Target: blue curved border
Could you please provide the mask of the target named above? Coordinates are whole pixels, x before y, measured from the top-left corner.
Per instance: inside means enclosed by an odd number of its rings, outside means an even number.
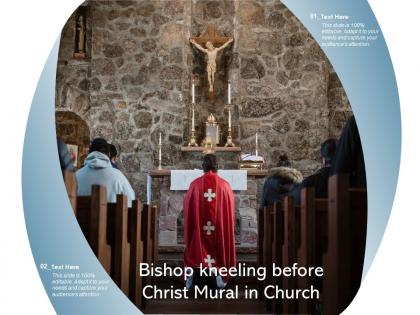
[[[388,221],[395,193],[399,170],[401,146],[401,122],[398,93],[394,72],[384,38],[381,36],[374,46],[367,49],[346,49],[328,48],[324,50],[339,75],[348,95],[360,129],[365,156],[369,193],[369,207],[368,230],[364,274],[366,275],[379,246]],[[24,210],[27,230],[35,262],[38,267],[41,263],[56,264],[68,263],[80,265],[83,272],[92,272],[102,279],[110,279],[93,254],[80,230],[71,209],[63,183],[57,157],[50,152],[57,152],[55,134],[55,80],[59,41],[57,40],[45,66],[35,93],[28,121],[24,145],[22,182]],[[51,298],[51,272],[38,269],[41,279],[53,305],[58,314],[142,314],[139,310],[127,299],[111,280],[108,291],[96,298]],[[316,1],[310,0],[283,0],[284,4],[297,16],[319,42],[320,26],[309,18],[310,12],[335,13],[343,13],[358,17],[372,28],[380,28],[366,0],[341,1],[333,0]]]
[[[34,260],[45,289],[57,313],[66,315],[81,314],[142,314],[126,297],[115,284],[99,263],[86,241],[77,222],[69,202],[63,181],[58,158],[55,125],[55,82],[59,43],[58,38],[49,56],[40,78],[33,100],[28,121],[24,144],[22,174],[23,201],[26,226]],[[101,296],[92,298],[68,297],[52,297],[51,290],[52,271],[40,270],[40,264],[67,264],[80,265],[80,272],[95,273],[98,279],[105,279],[110,280],[108,290],[103,292]]]
[[[368,48],[323,48],[326,54],[340,78],[345,89],[357,121],[361,137],[367,174],[368,196],[368,224],[366,249],[363,276],[367,274],[379,247],[386,228],[393,204],[399,172],[401,151],[401,120],[400,105],[396,80],[389,52],[383,35],[379,33],[379,39]],[[342,0],[325,0],[321,1],[305,0],[283,0],[284,4],[296,15],[319,43],[321,42],[321,26],[319,21],[310,20],[310,13],[336,14],[347,14],[356,22],[360,21],[365,23],[367,28],[380,29],[379,25],[367,1],[363,0],[346,1]]]

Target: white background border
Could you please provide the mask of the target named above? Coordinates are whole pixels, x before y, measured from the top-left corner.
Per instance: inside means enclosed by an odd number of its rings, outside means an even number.
[[[39,76],[49,53],[66,20],[81,1],[75,0],[4,1],[1,7],[0,28],[0,101],[0,163],[1,167],[0,194],[1,209],[0,226],[0,314],[55,314],[45,293],[32,258],[25,227],[21,198],[21,161],[24,135],[29,109]],[[420,151],[420,43],[418,20],[420,6],[417,1],[409,0],[392,1],[382,0],[370,0],[388,44],[395,69],[400,93],[403,124],[402,162],[396,199],[387,230],[376,258],[355,300],[345,313],[350,314],[408,314],[418,312],[418,296],[420,281],[420,252],[419,248],[420,234],[420,194],[418,190]]]

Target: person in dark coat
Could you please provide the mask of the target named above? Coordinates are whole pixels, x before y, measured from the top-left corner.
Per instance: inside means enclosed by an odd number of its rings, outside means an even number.
[[[291,164],[286,155],[282,155],[279,160],[277,167],[270,169],[268,176],[264,184],[261,195],[259,208],[260,210],[267,206],[272,205],[277,202],[282,200],[284,196],[288,195],[295,187],[296,185],[300,184],[303,179],[302,175],[297,169],[291,168]]]
[[[328,180],[330,175],[331,167],[336,151],[337,143],[337,139],[329,139],[322,143],[321,148],[322,167],[314,174],[307,177],[303,181],[300,185],[295,188],[291,194],[294,197],[296,205],[300,205],[300,193],[303,188],[310,187],[314,187],[315,191],[315,198],[327,198],[328,194]]]
[[[348,173],[350,176],[350,187],[366,188],[366,176],[365,165],[361,141],[358,129],[354,115],[349,118],[349,119],[342,131],[337,147],[336,155],[331,168],[331,175],[342,173]]]
[[[66,171],[75,172],[75,168],[66,144],[59,138],[57,136],[57,143],[58,153],[60,165],[62,172]]]
[[[119,169],[117,162],[118,150],[117,152],[116,146],[110,143],[109,145],[110,147],[110,158],[111,164],[113,168]]]

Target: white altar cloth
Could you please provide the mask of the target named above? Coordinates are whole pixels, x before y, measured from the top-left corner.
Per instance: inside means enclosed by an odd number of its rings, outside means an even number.
[[[197,178],[203,175],[203,170],[171,170],[171,177],[170,190],[179,191],[184,191],[188,190],[191,183],[193,181]],[[247,170],[219,170],[218,175],[224,179],[229,183],[233,191],[247,190]]]

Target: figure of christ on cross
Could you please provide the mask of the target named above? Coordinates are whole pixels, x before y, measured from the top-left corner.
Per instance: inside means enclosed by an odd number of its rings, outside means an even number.
[[[198,276],[200,268],[214,268],[218,269],[222,267],[230,268],[236,266],[236,259],[234,229],[235,216],[233,192],[228,182],[217,175],[217,162],[215,154],[209,154],[204,157],[203,164],[204,175],[198,178],[192,182],[184,198],[184,237],[186,246],[184,254],[184,265],[194,270],[193,277],[187,280],[187,288],[191,288],[191,286],[201,286],[205,285],[211,288],[215,283],[218,288],[223,288],[226,284],[228,278],[216,277],[209,277],[206,281]]]
[[[201,37],[191,38],[190,41],[196,48],[203,52],[207,55],[207,71],[209,87],[209,92],[214,92],[215,74],[217,69],[217,65],[216,60],[218,52],[219,52],[226,48],[229,44],[233,42],[233,37],[222,37],[218,35],[214,27],[215,26],[210,26],[207,31],[207,37]],[[223,43],[220,47],[213,46],[217,43]],[[205,48],[197,41],[203,42],[206,48]]]

